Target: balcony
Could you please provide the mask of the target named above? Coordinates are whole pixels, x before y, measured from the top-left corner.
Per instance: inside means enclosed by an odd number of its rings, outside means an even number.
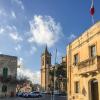
[[[3,83],[16,83],[17,82],[16,77],[14,77],[10,75],[6,77],[5,77],[1,75],[0,78],[0,82]]]
[[[84,75],[88,73],[89,74],[97,71],[100,70],[100,56],[95,56],[95,57],[87,59],[83,61],[78,63],[77,65],[78,67],[78,71],[80,75]]]

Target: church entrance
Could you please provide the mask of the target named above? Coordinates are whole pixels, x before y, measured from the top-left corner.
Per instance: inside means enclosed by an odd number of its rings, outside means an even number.
[[[90,81],[89,84],[90,96],[90,100],[99,100],[98,85],[98,80],[94,79]]]

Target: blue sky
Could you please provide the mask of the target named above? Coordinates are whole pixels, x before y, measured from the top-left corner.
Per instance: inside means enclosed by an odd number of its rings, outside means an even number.
[[[26,74],[31,77],[32,80],[34,77],[34,82],[39,82],[40,76],[40,57],[47,43],[49,51],[52,53],[52,63],[54,63],[55,51],[56,47],[57,48],[58,54],[57,58],[58,62],[59,62],[62,56],[66,55],[66,48],[67,44],[77,37],[92,25],[91,17],[89,12],[91,4],[91,0],[41,0],[0,0],[0,53],[4,54],[15,55],[13,56],[18,56],[19,60],[19,61],[23,66],[24,67],[19,69],[19,73]],[[94,1],[95,11],[94,18],[95,22],[99,21],[100,19],[100,0],[96,0]]]

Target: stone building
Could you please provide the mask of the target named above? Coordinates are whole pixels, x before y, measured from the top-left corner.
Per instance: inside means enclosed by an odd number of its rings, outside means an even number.
[[[63,91],[61,92],[66,92],[66,76],[63,75],[66,74],[66,57],[62,57],[62,62],[60,64],[52,65],[51,62],[51,53],[49,53],[47,47],[46,47],[44,52],[41,57],[41,86],[44,91],[49,92],[54,90],[54,79],[55,81],[55,90],[58,90],[59,92]],[[54,74],[55,72],[55,76]]]
[[[14,96],[16,93],[16,83],[17,69],[17,57],[13,56],[11,56],[0,54],[0,96]]]
[[[46,50],[42,53],[41,60],[41,86],[44,91],[49,91],[49,87],[48,87],[50,83],[49,71],[51,66],[51,53],[48,52],[47,45],[45,49]]]
[[[68,94],[68,100],[100,100],[100,22],[97,22],[97,23],[87,30],[80,36],[67,46],[67,76],[68,84],[67,82]]]

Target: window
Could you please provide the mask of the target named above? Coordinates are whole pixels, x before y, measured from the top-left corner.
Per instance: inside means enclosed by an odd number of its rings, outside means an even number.
[[[2,87],[2,92],[7,92],[7,87],[8,86],[4,85]]]
[[[7,78],[8,74],[8,68],[3,68],[3,77],[6,78]]]
[[[95,57],[96,55],[96,47],[97,46],[93,45],[91,46],[90,47],[90,57]]]
[[[74,64],[76,65],[78,62],[78,54],[75,54],[74,57]]]
[[[47,60],[47,64],[49,64],[49,60]]]
[[[76,81],[75,84],[75,93],[79,93],[79,81]]]
[[[42,67],[44,64],[44,59],[42,59]]]

